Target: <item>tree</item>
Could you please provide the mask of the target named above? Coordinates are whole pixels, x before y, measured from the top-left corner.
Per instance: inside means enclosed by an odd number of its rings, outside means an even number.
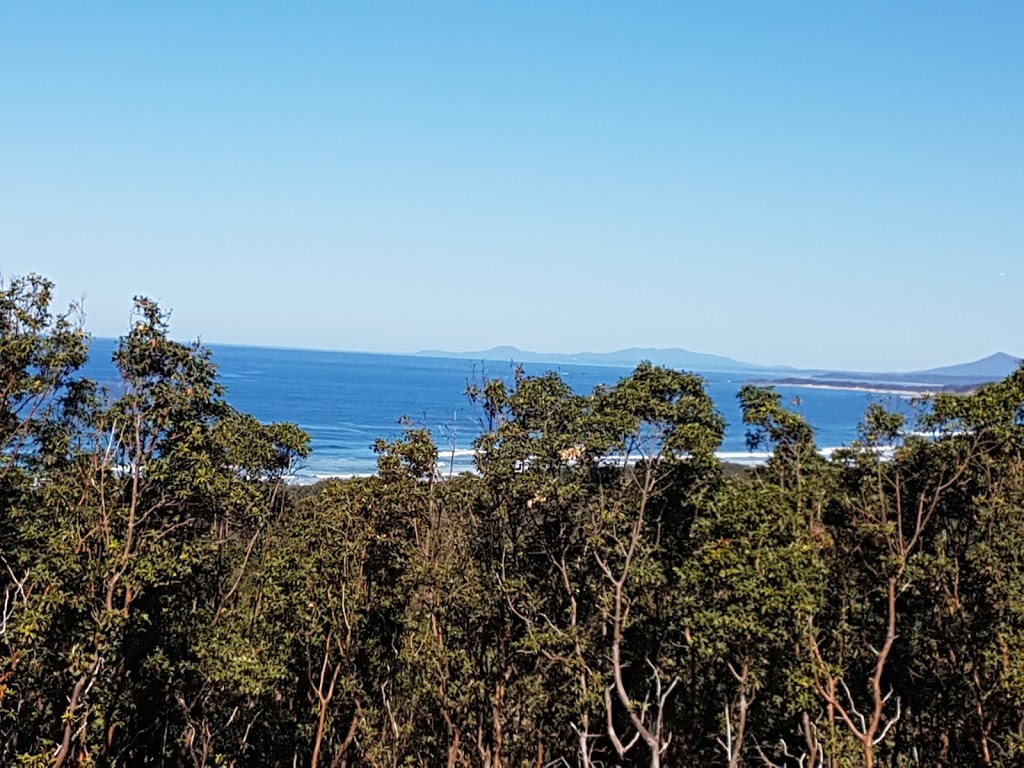
[[[217,559],[229,545],[230,529],[251,520],[255,506],[268,503],[292,457],[306,452],[306,438],[295,427],[265,427],[236,414],[223,401],[209,353],[197,345],[185,346],[167,339],[166,316],[152,303],[139,298],[134,326],[114,354],[125,392],[109,402],[75,410],[74,433],[58,430],[52,417],[36,444],[33,462],[46,470],[35,474],[32,491],[16,498],[7,509],[17,540],[17,556],[27,576],[19,588],[25,608],[12,629],[19,638],[22,663],[7,685],[16,692],[10,705],[18,715],[17,733],[9,740],[9,750],[22,763],[47,760],[58,766],[74,761],[129,759],[152,749],[176,725],[167,696],[174,688],[166,652],[210,605],[196,587],[215,577]],[[37,360],[58,342],[39,335]]]
[[[38,632],[34,605],[43,599],[29,548],[23,534],[20,511],[31,506],[38,495],[38,487],[47,473],[59,472],[75,440],[78,421],[91,405],[92,387],[76,375],[87,356],[88,342],[74,307],[56,317],[50,312],[53,284],[35,274],[0,282],[0,485],[0,591],[4,592],[0,617],[0,738],[3,760],[7,761],[30,736],[25,733],[24,718],[32,705],[31,690],[20,681],[30,673],[34,635]]]

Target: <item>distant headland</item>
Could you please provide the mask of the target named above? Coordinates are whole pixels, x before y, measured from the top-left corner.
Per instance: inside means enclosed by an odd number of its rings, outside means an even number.
[[[810,372],[796,376],[773,377],[760,379],[755,382],[782,386],[869,391],[878,393],[895,394],[925,395],[943,392],[952,393],[970,393],[983,384],[1004,379],[1020,367],[1021,359],[1008,354],[1000,352],[975,361],[913,372],[859,372],[837,371]]]

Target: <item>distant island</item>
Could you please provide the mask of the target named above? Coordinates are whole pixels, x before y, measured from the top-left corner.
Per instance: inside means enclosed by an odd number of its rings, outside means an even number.
[[[779,386],[863,391],[894,394],[931,394],[941,392],[967,393],[975,390],[980,385],[1005,378],[1019,367],[1021,360],[1002,351],[975,361],[910,372],[867,372],[801,369],[788,366],[766,366],[749,363],[724,356],[676,348],[635,347],[608,352],[546,353],[522,350],[512,346],[497,346],[486,350],[461,352],[425,350],[413,354],[419,356],[483,360],[621,367],[631,367],[643,360],[669,367],[711,373],[732,373],[751,377],[751,383]]]

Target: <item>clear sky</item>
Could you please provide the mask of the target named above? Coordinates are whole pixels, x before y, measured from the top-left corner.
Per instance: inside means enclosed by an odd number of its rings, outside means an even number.
[[[609,350],[627,346],[678,346],[758,362],[859,369],[912,369],[976,358],[1000,350],[1024,356],[1024,2],[484,2],[45,2],[0,0],[0,273],[40,272],[57,281],[63,301],[84,295],[88,329],[100,336],[124,332],[133,294],[146,294],[172,309],[174,335],[214,341],[360,350],[477,349],[505,343],[542,351]]]

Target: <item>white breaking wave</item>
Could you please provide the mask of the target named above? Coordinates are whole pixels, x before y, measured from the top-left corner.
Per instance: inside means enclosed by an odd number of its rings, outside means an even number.
[[[764,464],[771,456],[771,452],[738,452],[720,451],[715,454],[719,460],[730,463],[755,466]]]
[[[459,458],[469,457],[471,458],[476,456],[477,452],[475,449],[467,449],[457,448],[455,449],[439,447],[438,450],[438,454],[441,459],[454,457]]]

